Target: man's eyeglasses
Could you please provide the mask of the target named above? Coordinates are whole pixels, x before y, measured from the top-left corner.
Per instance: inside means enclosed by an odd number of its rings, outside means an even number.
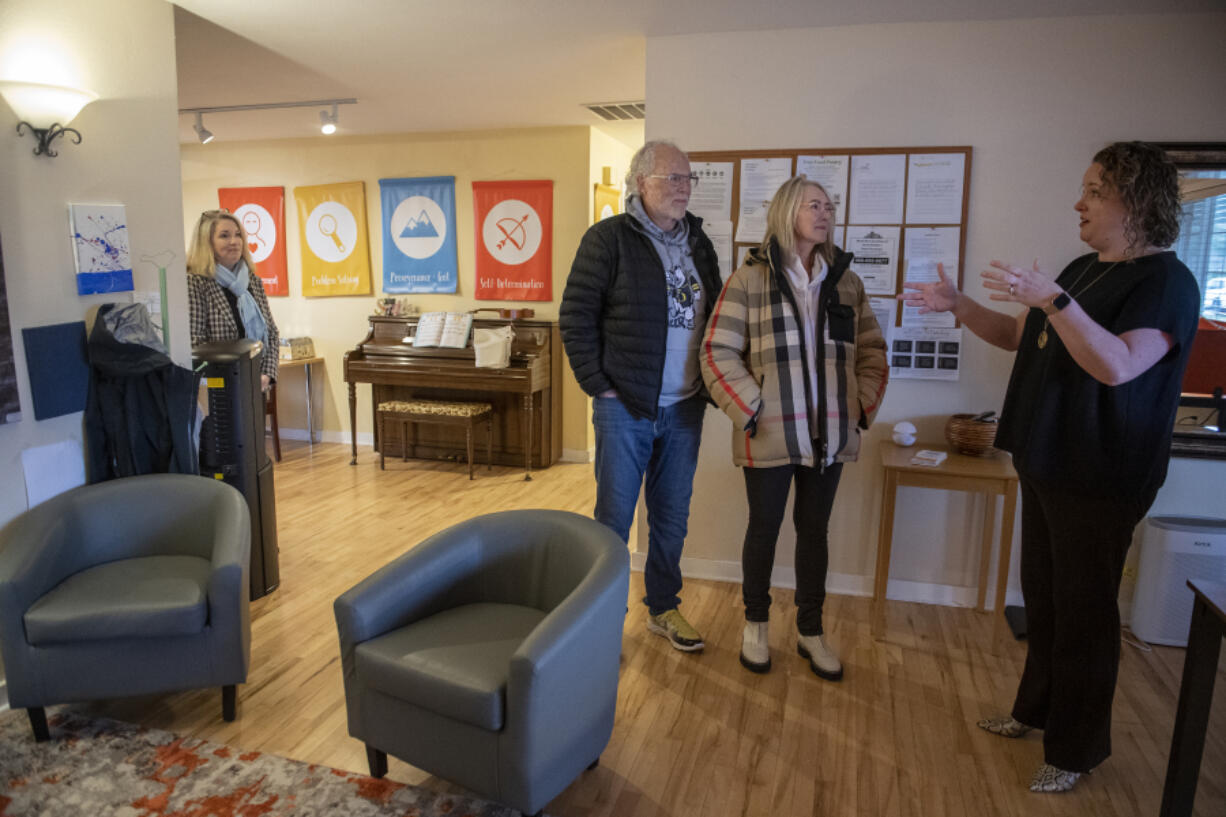
[[[691,187],[697,186],[700,177],[694,173],[687,174],[649,174],[647,178],[665,179],[670,186],[676,189],[682,189],[688,186]]]

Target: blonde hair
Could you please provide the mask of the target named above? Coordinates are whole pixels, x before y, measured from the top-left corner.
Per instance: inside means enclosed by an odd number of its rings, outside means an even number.
[[[194,228],[188,249],[186,266],[188,273],[212,278],[215,274],[216,259],[213,247],[213,240],[218,222],[224,218],[234,224],[243,240],[242,259],[246,262],[249,274],[256,275],[256,266],[248,246],[246,233],[237,217],[225,210],[207,210],[202,213]]]
[[[829,199],[829,195],[821,184],[801,174],[791,178],[780,186],[769,206],[766,219],[766,230],[760,249],[763,258],[769,258],[769,248],[773,239],[784,255],[785,263],[796,255],[795,225],[797,215],[802,204],[806,187],[814,187]],[[834,261],[833,224],[824,242],[818,245],[816,249],[828,265]]]

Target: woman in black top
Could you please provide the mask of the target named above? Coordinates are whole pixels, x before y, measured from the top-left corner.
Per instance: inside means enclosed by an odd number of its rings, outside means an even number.
[[[193,346],[206,342],[248,338],[260,340],[264,346],[261,368],[261,386],[265,392],[278,375],[279,336],[261,280],[258,275],[242,228],[236,216],[225,210],[210,210],[202,213],[193,231],[187,259],[191,342]]]
[[[1195,278],[1168,248],[1178,236],[1179,196],[1176,168],[1159,148],[1141,142],[1115,143],[1098,152],[1084,176],[1077,205],[1081,237],[1095,252],[1072,261],[1054,281],[1035,264],[1031,270],[995,260],[982,275],[991,300],[1019,303],[1027,307],[1016,316],[988,309],[959,292],[940,269],[939,282],[907,284],[901,299],[926,311],[952,311],[971,331],[994,346],[1017,351],[995,443],[1013,454],[1022,492],[1021,581],[1027,616],[1028,654],[1011,716],[981,720],[980,727],[1004,737],[1020,737],[1032,728],[1044,729],[1044,759],[1029,788],[1034,791],[1064,791],[1110,755],[1110,716],[1120,654],[1118,595],[1125,557],[1136,524],[1144,517],[1165,477],[1181,380],[1197,324],[1200,298]]]

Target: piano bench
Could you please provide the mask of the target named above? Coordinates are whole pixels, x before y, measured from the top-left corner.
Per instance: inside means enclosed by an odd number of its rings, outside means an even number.
[[[385,454],[387,446],[387,422],[399,422],[401,426],[401,443],[402,461],[407,461],[409,425],[425,423],[464,426],[466,431],[467,460],[470,480],[474,477],[474,457],[473,428],[477,422],[484,421],[486,427],[487,447],[487,468],[492,471],[492,435],[493,405],[488,403],[427,400],[411,400],[407,401],[389,401],[380,403],[377,410],[379,426],[380,458],[380,468],[385,471]]]

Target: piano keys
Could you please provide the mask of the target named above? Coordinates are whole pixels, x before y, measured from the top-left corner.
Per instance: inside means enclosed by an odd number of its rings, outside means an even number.
[[[411,440],[400,439],[400,429],[388,429],[388,440],[382,440],[375,415],[378,404],[388,400],[427,399],[491,402],[495,407],[493,462],[504,465],[523,465],[529,475],[532,467],[546,468],[561,456],[561,369],[563,353],[557,324],[551,321],[517,320],[510,323],[514,331],[510,364],[506,369],[477,368],[473,349],[417,348],[411,344],[418,317],[371,316],[368,336],[344,356],[344,379],[348,384],[352,463],[356,466],[357,384],[371,384],[371,415],[376,449],[391,457],[407,453],[411,457],[464,460],[465,438],[455,427],[424,425],[414,431]],[[506,320],[476,319],[473,328],[495,328],[508,325]]]

